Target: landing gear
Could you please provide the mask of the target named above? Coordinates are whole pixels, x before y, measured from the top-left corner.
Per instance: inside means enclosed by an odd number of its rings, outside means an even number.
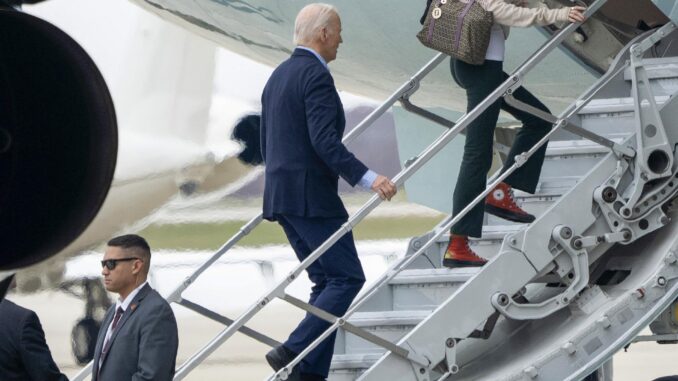
[[[93,359],[96,342],[101,323],[90,317],[84,317],[83,319],[79,320],[72,330],[71,335],[72,352],[76,360],[79,365],[84,365]]]
[[[84,365],[93,359],[96,342],[101,323],[106,312],[112,304],[99,278],[83,278],[85,279],[67,282],[61,285],[61,290],[85,301],[85,316],[76,323],[71,332],[71,341],[72,351],[76,360],[79,365]]]

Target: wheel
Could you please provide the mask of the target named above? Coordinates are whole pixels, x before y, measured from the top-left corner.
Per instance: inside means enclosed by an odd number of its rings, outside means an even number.
[[[101,324],[93,318],[87,318],[87,317],[78,321],[78,322],[73,328],[71,336],[72,351],[76,360],[79,365],[84,365],[90,362],[93,358],[98,334]]]

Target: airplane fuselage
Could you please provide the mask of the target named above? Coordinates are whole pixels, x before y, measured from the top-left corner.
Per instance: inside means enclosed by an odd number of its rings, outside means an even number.
[[[421,27],[419,21],[425,6],[425,1],[388,2],[383,0],[361,1],[337,0],[331,3],[337,6],[342,17],[344,43],[340,47],[337,60],[331,64],[331,69],[340,90],[344,90],[376,99],[384,99],[407,80],[436,53],[421,45],[415,36]],[[167,0],[131,0],[139,5],[169,21],[179,24],[216,42],[226,49],[271,66],[277,66],[293,51],[292,34],[296,12],[310,1],[288,0],[240,0],[234,1],[212,0],[198,0],[191,2]],[[608,19],[615,20],[615,27],[628,29],[615,31],[614,37],[606,25],[590,23],[568,42],[569,52],[557,51],[551,54],[538,69],[525,80],[526,85],[554,111],[562,109],[591,84],[597,73],[604,71],[627,39],[638,32],[631,26],[636,20],[628,13],[618,14],[617,6],[605,11]],[[452,80],[447,65],[443,64],[424,81],[421,93],[414,99],[424,104],[465,111],[465,94]],[[510,71],[535,51],[546,39],[544,32],[534,28],[513,28],[507,43],[505,70]],[[635,1],[630,9],[655,7],[649,0]],[[545,0],[549,7],[562,6],[555,0]],[[529,6],[544,6],[543,1],[531,1]],[[655,19],[660,20],[661,16],[645,11]]]

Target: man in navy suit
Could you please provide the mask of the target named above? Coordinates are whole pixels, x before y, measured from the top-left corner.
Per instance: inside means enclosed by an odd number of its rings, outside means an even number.
[[[340,18],[335,8],[326,4],[310,4],[300,11],[295,24],[295,43],[297,47],[290,58],[284,62],[274,71],[266,85],[262,97],[261,142],[266,169],[263,212],[264,219],[278,221],[286,234],[299,260],[302,261],[346,222],[348,215],[338,194],[338,176],[353,186],[359,184],[376,192],[383,199],[390,199],[396,192],[396,186],[388,179],[371,171],[348,151],[341,141],[345,126],[344,110],[327,64],[336,58],[338,46],[342,42]],[[307,269],[309,278],[314,284],[310,297],[311,304],[336,316],[343,316],[366,280],[350,232],[342,238],[317,261]],[[329,327],[328,323],[308,313],[283,345],[275,348],[266,355],[267,362],[277,371],[286,365]],[[327,377],[332,356],[335,335],[332,335],[313,351],[294,369],[290,380],[323,380]]]
[[[59,370],[53,359],[45,339],[45,335],[38,317],[35,312],[19,306],[6,299],[0,301],[0,380],[5,381],[65,381],[69,380]]]

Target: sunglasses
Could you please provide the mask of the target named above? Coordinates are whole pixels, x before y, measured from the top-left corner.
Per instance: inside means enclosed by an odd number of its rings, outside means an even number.
[[[114,270],[117,265],[118,262],[130,261],[135,260],[141,260],[140,258],[134,257],[128,257],[126,258],[113,259],[103,260],[101,262],[102,268],[105,267],[109,270]]]

